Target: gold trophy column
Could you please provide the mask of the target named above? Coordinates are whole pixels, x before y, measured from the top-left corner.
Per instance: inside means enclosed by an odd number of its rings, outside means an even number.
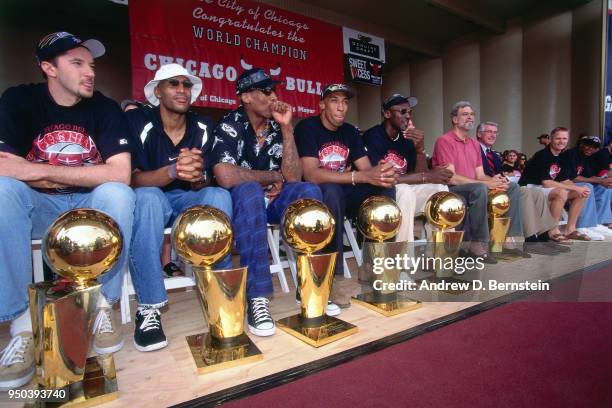
[[[214,271],[211,266],[225,257],[231,248],[233,237],[230,220],[221,210],[207,206],[193,206],[178,217],[173,227],[171,237],[176,253],[186,262],[192,265],[204,315],[209,325],[209,332],[187,336],[186,339],[199,374],[211,372],[264,359],[262,353],[244,332],[244,323],[245,315],[247,267]]]
[[[317,200],[309,199],[302,199],[290,204],[283,214],[281,222],[283,239],[298,252],[304,252],[297,257],[297,266],[298,284],[301,296],[301,313],[277,321],[278,327],[284,331],[315,347],[319,347],[357,332],[357,327],[351,324],[325,314],[326,307],[333,282],[334,269],[337,253],[314,255],[312,253],[322,249],[332,240],[335,228],[335,220],[325,205]]]
[[[121,231],[113,219],[99,211],[91,209],[77,209],[62,214],[50,227],[43,240],[43,255],[46,262],[57,274],[65,279],[54,282],[43,282],[30,285],[29,294],[35,350],[36,376],[40,389],[64,389],[69,398],[65,404],[39,402],[39,406],[93,406],[118,398],[118,389],[113,357],[109,355],[87,358],[92,340],[92,328],[101,287],[95,279],[115,266],[121,253],[123,242]]]
[[[401,224],[401,211],[397,205],[392,199],[382,196],[374,196],[365,200],[360,207],[358,214],[357,225],[365,237],[376,242],[365,242],[363,246],[363,260],[359,275],[360,281],[373,289],[353,297],[354,302],[386,316],[391,316],[417,309],[421,307],[421,303],[410,298],[403,293],[396,290],[387,289],[385,285],[399,283],[401,269],[397,265],[391,268],[384,268],[383,272],[377,275],[373,271],[375,259],[395,258],[398,254],[401,258],[408,253],[408,242],[383,242],[394,237],[397,233]],[[374,285],[374,281],[379,281],[382,289],[377,289]]]
[[[516,259],[517,257],[502,253],[508,230],[509,230],[512,218],[503,216],[508,212],[510,205],[510,200],[508,196],[504,191],[494,190],[489,192],[488,199],[488,211],[490,234],[490,248],[491,252],[496,258],[508,260]]]

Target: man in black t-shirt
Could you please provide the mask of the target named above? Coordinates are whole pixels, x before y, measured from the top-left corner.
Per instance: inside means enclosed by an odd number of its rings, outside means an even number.
[[[364,141],[370,161],[377,164],[382,160],[393,164],[399,176],[398,184],[395,186],[396,200],[402,212],[402,224],[396,237],[396,241],[414,241],[414,213],[422,213],[426,202],[432,194],[442,191],[448,191],[447,185],[453,173],[444,166],[428,169],[424,145],[424,131],[415,128],[412,121],[412,111],[419,101],[414,97],[406,97],[399,94],[394,94],[383,102],[382,106],[383,122],[367,130],[364,135]]]
[[[297,154],[291,121],[292,117],[292,107],[278,99],[275,88],[278,82],[272,79],[263,69],[253,68],[242,73],[237,80],[237,92],[242,106],[225,116],[215,129],[213,149],[214,173],[219,185],[230,190],[233,204],[233,223],[236,244],[242,266],[248,266],[247,287],[247,315],[249,331],[257,336],[269,336],[275,333],[275,324],[270,314],[268,296],[272,295],[273,291],[268,259],[267,223],[279,224],[282,213],[293,202],[302,198],[311,198],[321,200],[321,192],[315,184],[301,182],[302,168]]]
[[[130,147],[127,128],[119,106],[115,102],[94,90],[94,59],[104,54],[104,46],[97,40],[82,41],[66,31],[46,35],[36,47],[36,55],[46,83],[23,85],[7,89],[0,99],[0,225],[0,321],[11,321],[11,342],[0,358],[0,389],[16,388],[28,383],[34,372],[32,329],[27,291],[32,279],[31,238],[40,238],[61,213],[75,208],[86,207],[102,210],[118,223],[124,237],[121,258],[110,271],[99,279],[102,284],[102,295],[98,301],[98,312],[94,327],[94,351],[101,354],[112,353],[120,349],[123,343],[120,330],[112,312],[112,304],[120,299],[123,276],[128,256],[135,197],[128,185],[130,178]]]
[[[569,178],[576,183],[587,183],[593,188],[593,198],[595,201],[595,209],[597,226],[589,228],[605,236],[612,236],[612,231],[608,227],[612,222],[612,215],[610,207],[612,179],[608,178],[609,168],[608,151],[600,149],[601,142],[598,136],[583,136],[578,141],[577,147],[567,150],[561,154],[561,158],[568,164],[569,174]],[[587,215],[584,208],[581,214],[581,218]],[[581,220],[579,217],[578,226],[581,227]]]
[[[343,229],[345,210],[349,217],[354,217],[362,202],[371,195],[385,195],[394,198],[395,192],[393,188],[397,182],[397,176],[393,163],[383,161],[375,166],[371,164],[358,130],[352,125],[345,122],[349,99],[354,95],[345,84],[331,84],[324,88],[319,105],[320,115],[302,120],[296,127],[296,140],[304,171],[304,179],[318,184],[323,194],[323,201],[329,208],[336,219],[336,228],[334,238],[327,249],[343,254]],[[331,297],[333,302],[343,307],[350,306],[350,297],[338,290],[340,286],[333,284]],[[341,277],[344,273],[343,257],[339,256],[335,269],[335,274]]]
[[[134,146],[132,184],[136,193],[136,205],[130,261],[130,271],[137,291],[138,305],[135,321],[134,345],[140,351],[151,351],[166,347],[167,340],[162,328],[160,309],[168,302],[164,285],[160,257],[165,227],[183,211],[195,205],[209,205],[225,212],[231,219],[232,211],[231,197],[227,190],[217,187],[207,187],[212,177],[210,151],[213,141],[213,122],[208,118],[189,111],[190,106],[198,97],[202,89],[202,80],[177,64],[169,64],[161,67],[150,82],[145,87],[145,95],[154,108],[143,107],[126,112],[127,121]],[[215,267],[221,269],[231,268],[231,254]],[[139,278],[148,274],[150,278],[146,281]]]
[[[519,182],[520,186],[540,186],[548,197],[551,213],[557,224],[560,219],[562,210],[568,200],[570,201],[570,207],[568,213],[568,218],[564,233],[561,233],[558,227],[551,230],[550,237],[557,242],[569,239],[590,241],[592,237],[598,238],[599,234],[590,236],[585,228],[578,232],[577,225],[581,212],[591,193],[591,188],[573,183],[569,178],[569,166],[561,161],[560,153],[568,146],[569,132],[567,128],[557,127],[551,131],[549,145],[536,153],[527,163],[524,171]]]

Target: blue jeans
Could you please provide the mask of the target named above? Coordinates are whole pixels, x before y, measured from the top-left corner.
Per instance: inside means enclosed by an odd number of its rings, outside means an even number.
[[[600,215],[600,210],[602,210],[602,218],[605,218],[605,209],[600,209],[597,205],[597,195],[600,195],[600,201],[603,195],[609,200],[610,197],[606,191],[602,193],[600,189],[595,189],[593,184],[580,182],[575,185],[589,188],[591,192],[581,210],[577,223],[577,228],[585,228],[594,227],[601,222],[599,221]]]
[[[269,266],[267,236],[267,223],[278,224],[285,209],[293,202],[302,198],[312,198],[322,201],[321,190],[315,184],[303,182],[285,183],[279,195],[265,208],[263,188],[256,182],[248,182],[232,188],[231,193],[234,206],[234,221],[235,243],[240,256],[240,265],[248,267],[247,282],[247,299],[258,297],[268,296],[273,293],[273,288]]]
[[[161,263],[160,259],[165,227],[170,225],[179,214],[191,207],[197,205],[208,205],[223,211],[231,220],[232,208],[231,198],[228,191],[217,187],[209,187],[197,191],[193,190],[186,191],[178,189],[165,192],[156,187],[143,187],[135,189],[136,197],[136,208],[134,216],[134,224],[129,262],[132,281],[134,286],[139,306],[158,308],[163,306],[168,302],[164,283]],[[231,254],[229,254],[216,265],[215,269],[226,269],[231,268]]]
[[[598,224],[606,225],[612,223],[612,212],[610,208],[610,202],[612,198],[612,190],[599,184],[593,184],[594,188],[593,191],[596,204],[597,218]]]
[[[118,262],[111,270],[98,279],[103,285],[101,291],[110,304],[116,302],[120,297],[132,229],[135,196],[133,190],[127,185],[113,182],[105,183],[86,193],[59,194],[53,195],[36,191],[24,183],[12,178],[0,176],[0,322],[12,320],[24,312],[29,304],[26,287],[32,282],[32,268],[31,239],[41,239],[49,226],[63,213],[71,209],[87,207],[102,211],[112,217],[118,224],[123,234],[124,240],[123,250]]]

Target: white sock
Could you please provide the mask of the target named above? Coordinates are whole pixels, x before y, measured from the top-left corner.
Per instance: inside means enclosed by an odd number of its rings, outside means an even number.
[[[97,306],[95,307],[100,308],[110,308],[112,307],[108,302],[104,296],[100,293],[99,298],[98,296]]]
[[[31,319],[30,308],[28,307],[25,312],[11,322],[10,330],[11,338],[22,332],[32,332],[32,324]]]

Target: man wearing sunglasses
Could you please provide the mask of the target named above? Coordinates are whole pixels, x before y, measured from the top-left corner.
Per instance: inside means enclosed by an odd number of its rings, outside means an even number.
[[[38,65],[46,82],[8,88],[0,100],[0,322],[10,322],[11,341],[0,355],[0,390],[20,387],[30,380],[35,370],[32,331],[27,291],[32,279],[31,238],[40,238],[61,213],[72,209],[86,207],[103,211],[116,221],[125,237],[131,236],[135,195],[128,185],[130,174],[130,147],[127,127],[118,104],[95,90],[95,59],[105,54],[105,47],[97,40],[82,40],[67,32],[57,32],[45,36],[35,49]],[[94,351],[101,354],[114,353],[123,346],[123,338],[111,304],[119,300],[129,248],[129,239],[125,239],[121,258],[110,271],[100,278],[103,296],[99,297],[95,326]]]
[[[135,325],[134,344],[139,351],[151,351],[166,347],[167,341],[161,325],[161,317],[159,309],[168,303],[160,260],[164,230],[182,212],[193,205],[209,205],[219,209],[231,217],[232,211],[231,197],[227,191],[218,187],[207,187],[212,177],[210,151],[213,141],[213,124],[210,118],[188,111],[202,91],[202,83],[199,77],[192,75],[179,64],[169,64],[161,67],[144,89],[145,96],[154,108],[143,107],[126,112],[134,149],[132,183],[136,193],[136,206],[130,260],[130,270],[138,300]],[[215,266],[222,269],[231,268],[231,254]]]
[[[386,195],[395,199],[394,187],[398,179],[392,163],[381,162],[374,167],[370,162],[358,130],[352,125],[345,122],[349,101],[354,95],[345,84],[330,84],[323,89],[319,105],[320,115],[302,120],[296,127],[296,139],[304,170],[304,179],[319,184],[323,195],[323,201],[330,209],[336,220],[336,227],[334,238],[326,250],[343,253],[343,229],[345,212],[349,217],[354,217],[363,201],[373,195]],[[335,282],[332,286],[331,301],[341,307],[350,307],[350,296]],[[336,280],[344,275],[344,259],[340,255],[335,267]]]
[[[240,256],[240,265],[248,267],[247,284],[247,315],[249,332],[259,336],[269,336],[275,333],[275,325],[270,313],[268,297],[272,295],[273,289],[268,259],[267,223],[278,224],[283,211],[294,201],[303,198],[321,199],[321,192],[315,184],[301,182],[302,170],[294,140],[292,122],[292,107],[278,99],[275,88],[279,82],[272,79],[263,69],[253,68],[242,73],[237,80],[236,91],[242,105],[224,117],[215,130],[213,153],[215,158],[214,173],[220,186],[230,189],[234,210],[233,222],[236,246]]]
[[[412,111],[419,101],[414,97],[408,97],[398,94],[393,94],[383,102],[382,107],[383,122],[367,130],[364,135],[364,142],[371,162],[377,163],[382,160],[392,163],[399,175],[398,183],[395,187],[396,191],[397,202],[402,211],[402,222],[396,241],[414,241],[414,213],[422,213],[427,200],[432,194],[442,191],[448,191],[447,185],[452,175],[451,171],[444,166],[436,167],[431,170],[428,169],[424,145],[424,131],[415,128],[412,119]]]

